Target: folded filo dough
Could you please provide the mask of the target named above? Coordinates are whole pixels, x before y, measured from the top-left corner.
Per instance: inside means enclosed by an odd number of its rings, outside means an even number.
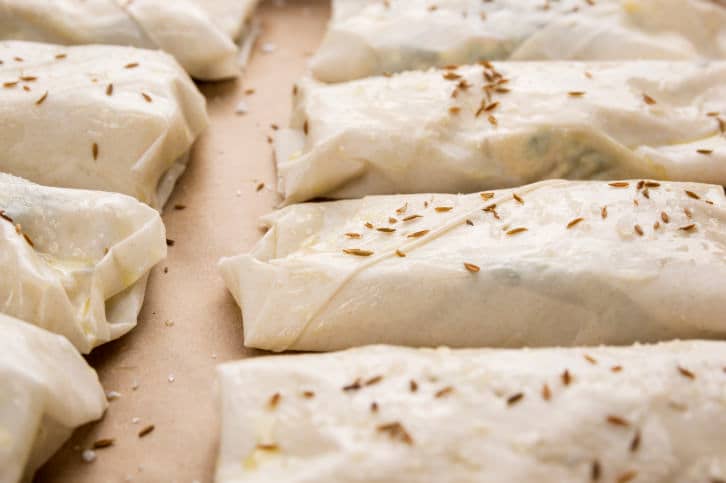
[[[726,397],[724,391],[726,342],[688,341],[645,346],[522,350],[438,350],[372,346],[332,354],[266,357],[224,364],[218,367],[222,420],[221,442],[216,477],[216,483],[289,482],[381,483],[468,482],[526,482],[561,483],[604,482],[697,483],[723,481],[726,476]]]
[[[43,187],[0,173],[0,299],[0,311],[65,336],[81,351],[86,353],[96,346],[125,334],[135,326],[144,297],[147,278],[152,267],[166,256],[165,229],[158,212],[127,196],[109,193]]]
[[[66,47],[28,42],[0,42],[0,84],[0,163],[0,171],[8,172],[45,185],[119,192],[133,196],[160,209],[169,196],[177,179],[185,169],[191,145],[207,124],[205,100],[192,81],[171,57],[158,51],[112,46],[88,46]]]
[[[376,343],[422,346],[480,347],[558,346],[647,342],[683,338],[726,337],[726,303],[720,281],[726,279],[726,198],[722,187],[690,183],[659,183],[654,181],[580,182],[553,180],[509,190],[463,195],[430,194],[369,197],[359,200],[293,205],[263,218],[270,230],[251,253],[221,260],[221,268],[228,287],[243,309],[245,345],[274,351],[299,350],[325,351]]]
[[[277,159],[280,187],[288,203],[319,197],[353,198],[371,194],[441,192],[466,192],[515,186],[550,178],[589,179],[614,179],[639,177],[726,184],[726,62],[700,63],[655,62],[597,63],[559,62],[524,63],[510,62],[402,74],[331,85],[305,78],[297,87],[290,130],[281,132],[277,140]]]
[[[236,77],[240,71],[237,42],[244,44],[250,30],[248,23],[258,0],[176,0],[172,2],[161,0],[0,0],[0,39],[28,40],[61,44],[113,44],[163,50],[173,55],[190,75],[201,80],[218,80]]]
[[[96,375],[66,338],[53,334],[0,313],[0,483],[16,483],[22,481],[30,481],[36,469],[54,453],[70,435],[74,428],[100,418],[107,405],[105,395]]]
[[[437,0],[434,4],[429,0],[334,0],[332,18],[322,44],[311,63],[312,72],[322,81],[336,82],[386,73],[488,60],[593,60],[726,58],[726,4],[721,0],[564,0],[539,2],[531,0]]]

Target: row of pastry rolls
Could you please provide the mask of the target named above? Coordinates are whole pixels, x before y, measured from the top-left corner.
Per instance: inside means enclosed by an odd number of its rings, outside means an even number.
[[[257,31],[252,17],[258,0],[176,0],[172,3],[159,0],[30,0],[1,0],[0,5],[0,40],[21,40],[66,45],[101,44],[127,46],[169,52],[194,79],[214,81],[233,78],[239,75]]]
[[[720,3],[691,0],[647,1],[466,1],[336,0],[328,32],[307,76],[294,86],[292,123],[275,141],[280,190],[288,206],[263,218],[267,233],[250,253],[223,259],[219,267],[244,316],[245,345],[270,350],[341,351],[332,354],[270,357],[219,366],[222,432],[216,482],[396,482],[527,481],[560,482],[720,482],[726,480],[726,450],[718,429],[726,425],[726,343],[718,341],[677,342],[672,339],[724,339],[726,329],[722,319],[726,252],[726,160],[723,44],[726,10]],[[318,198],[346,200],[296,204]],[[402,347],[454,347],[463,349],[411,349]]]
[[[254,40],[256,28],[251,19],[257,0],[182,0],[171,2],[152,0],[59,0],[55,1],[0,0],[0,207],[0,427],[0,483],[29,481],[35,471],[63,442],[75,427],[101,417],[107,403],[95,373],[78,354],[125,334],[135,326],[143,303],[149,271],[166,256],[165,228],[159,213],[187,165],[191,146],[208,124],[205,101],[191,79],[219,80],[237,77]]]
[[[95,372],[79,354],[123,335],[135,327],[144,300],[147,279],[152,268],[166,256],[165,228],[158,211],[128,196],[116,193],[48,187],[0,173],[0,339],[0,483],[30,481],[35,470],[57,450],[76,427],[101,417],[106,407],[106,398]]]
[[[99,345],[119,337],[134,328],[144,300],[148,276],[155,265],[166,257],[167,245],[164,225],[159,213],[186,166],[191,146],[208,124],[204,98],[176,60],[164,52],[129,47],[97,45],[71,46],[20,41],[1,41],[0,46],[0,252],[0,406],[0,481],[10,483],[31,479],[35,470],[61,445],[75,427],[102,416],[106,402],[96,374],[75,351],[87,353]],[[0,2],[0,35],[10,9],[34,7],[29,3]],[[90,8],[93,2],[73,3],[80,8]]]

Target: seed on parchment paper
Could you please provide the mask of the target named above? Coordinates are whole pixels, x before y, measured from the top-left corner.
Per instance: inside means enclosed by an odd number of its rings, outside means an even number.
[[[601,474],[602,473],[601,466],[600,462],[598,460],[594,460],[591,464],[591,481],[596,482],[600,480]]]
[[[634,470],[630,470],[619,475],[616,480],[616,483],[627,483],[631,481],[636,478],[638,473]]]
[[[92,446],[92,449],[96,450],[97,449],[102,449],[107,448],[113,445],[114,445],[115,440],[112,438],[104,438],[95,441]]]

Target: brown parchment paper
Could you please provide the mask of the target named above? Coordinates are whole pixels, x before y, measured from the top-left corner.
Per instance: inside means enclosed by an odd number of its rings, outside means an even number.
[[[137,328],[121,339],[94,350],[88,361],[96,368],[106,391],[118,391],[122,396],[112,401],[103,421],[78,429],[70,441],[35,475],[37,483],[96,483],[137,482],[202,483],[212,481],[218,442],[218,419],[213,368],[219,363],[263,353],[244,349],[241,314],[223,283],[216,266],[219,257],[249,250],[262,235],[257,219],[280,202],[274,190],[275,176],[272,152],[267,136],[275,137],[271,124],[287,125],[291,103],[291,87],[304,71],[308,59],[320,43],[329,13],[327,0],[267,0],[261,4],[257,16],[263,28],[247,68],[240,80],[200,85],[208,101],[211,126],[194,147],[191,163],[163,213],[169,239],[174,240],[166,260],[157,266],[150,277],[146,301]],[[84,463],[80,452],[102,438],[114,438],[113,446],[96,450],[96,461]],[[243,115],[234,113],[239,102],[245,100],[250,112]],[[141,439],[138,432],[151,423],[156,429]],[[174,209],[174,205],[185,205],[185,210]]]

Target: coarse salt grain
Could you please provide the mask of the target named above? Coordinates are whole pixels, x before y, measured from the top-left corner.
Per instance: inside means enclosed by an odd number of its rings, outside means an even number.
[[[96,452],[90,449],[87,449],[83,451],[82,456],[82,460],[87,463],[90,463],[96,460]]]
[[[276,44],[275,44],[271,42],[266,42],[262,44],[261,49],[262,52],[268,54],[274,52],[277,48]]]

